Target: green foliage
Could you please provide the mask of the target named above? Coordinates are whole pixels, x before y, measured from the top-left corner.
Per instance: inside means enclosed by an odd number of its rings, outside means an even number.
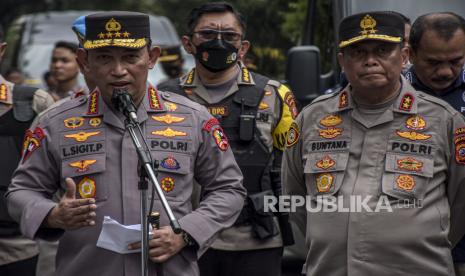
[[[284,13],[284,23],[282,26],[283,34],[296,44],[300,42],[303,32],[303,28],[305,24],[306,17],[308,4],[308,0],[294,0],[289,3],[289,11]]]

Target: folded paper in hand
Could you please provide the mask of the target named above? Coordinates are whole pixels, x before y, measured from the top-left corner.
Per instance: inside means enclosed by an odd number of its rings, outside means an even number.
[[[131,225],[123,225],[112,219],[108,216],[105,216],[104,219],[101,232],[97,242],[97,246],[112,251],[123,254],[139,252],[141,251],[140,249],[130,250],[128,249],[128,245],[135,242],[140,242],[141,238],[141,224]],[[151,232],[151,228],[149,225],[150,230]]]

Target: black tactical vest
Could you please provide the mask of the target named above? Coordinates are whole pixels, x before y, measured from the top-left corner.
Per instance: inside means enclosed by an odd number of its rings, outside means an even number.
[[[17,167],[21,157],[21,153],[24,134],[31,124],[36,114],[32,109],[32,103],[34,94],[37,88],[28,87],[15,85],[13,92],[13,107],[0,117],[0,152],[2,156],[0,159],[0,169],[1,167],[0,179],[0,237],[4,237],[20,235],[19,227],[17,223],[12,220],[8,213],[4,196],[11,181],[12,174]]]
[[[264,96],[265,91],[264,89],[269,79],[258,74],[252,73],[253,78],[255,82],[255,86],[239,86],[239,90],[235,93],[219,102],[214,104],[214,106],[226,106],[228,110],[228,116],[216,116],[219,121],[227,137],[236,160],[244,176],[244,180],[243,184],[249,195],[271,189],[271,180],[270,173],[272,158],[272,154],[260,138],[260,134],[257,128],[256,123],[257,114],[259,105]],[[174,79],[161,84],[157,87],[161,90],[176,93],[188,97],[184,90],[179,84],[179,79]],[[206,105],[207,109],[210,106]]]

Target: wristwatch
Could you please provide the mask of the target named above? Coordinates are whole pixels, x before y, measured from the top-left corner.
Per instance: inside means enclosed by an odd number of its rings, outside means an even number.
[[[188,247],[193,246],[197,244],[196,241],[185,231],[183,229],[181,234],[183,239],[183,240]]]

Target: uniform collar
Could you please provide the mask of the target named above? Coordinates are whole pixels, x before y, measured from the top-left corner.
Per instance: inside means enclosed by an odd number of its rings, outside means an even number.
[[[411,113],[415,114],[417,111],[417,102],[415,90],[405,78],[401,75],[401,82],[402,88],[394,103],[393,111],[401,113]],[[340,112],[346,110],[353,109],[355,104],[352,94],[352,89],[350,85],[349,85],[341,91],[337,97],[337,100],[333,106],[333,112]]]
[[[190,72],[182,77],[181,76],[180,83],[181,87],[186,88],[193,88],[199,86],[203,86],[199,77],[196,71],[196,68],[192,68]],[[241,61],[238,65],[240,68],[240,74],[238,74],[237,79],[237,84],[240,85],[255,85],[255,83],[252,75],[242,62]]]
[[[405,74],[405,78],[415,87],[417,88],[417,90],[423,91],[431,95],[436,96],[438,95],[430,88],[422,83],[418,77],[417,77],[414,65],[412,65],[407,71]],[[455,81],[447,90],[440,94],[443,96],[447,94],[455,91],[460,88],[465,88],[465,70],[462,69],[460,73],[458,78]]]
[[[87,96],[87,103],[86,108],[82,116],[85,117],[94,117],[103,116],[103,121],[108,124],[112,125],[116,127],[124,129],[124,122],[121,118],[120,114],[116,114],[110,107],[106,105],[100,92],[98,88],[96,88]],[[140,123],[141,123],[148,119],[147,113],[154,112],[164,112],[165,110],[164,101],[160,96],[158,91],[151,85],[147,83],[146,91],[145,95],[142,101],[137,110],[137,115]]]
[[[6,81],[0,74],[0,103],[6,104],[10,105],[13,104],[13,97],[12,93],[13,89],[13,83]]]

